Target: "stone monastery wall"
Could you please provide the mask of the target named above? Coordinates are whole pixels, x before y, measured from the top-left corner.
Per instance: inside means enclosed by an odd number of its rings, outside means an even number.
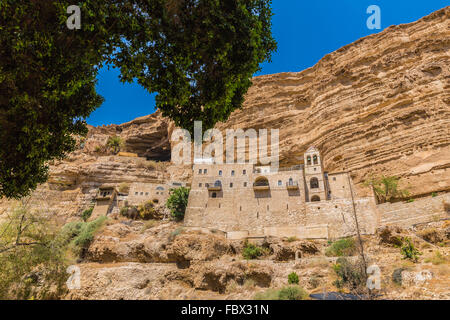
[[[443,219],[450,219],[450,193],[446,193],[435,197],[430,197],[421,199],[417,199],[413,202],[384,203],[377,206],[381,216],[381,225],[407,227],[417,224]]]

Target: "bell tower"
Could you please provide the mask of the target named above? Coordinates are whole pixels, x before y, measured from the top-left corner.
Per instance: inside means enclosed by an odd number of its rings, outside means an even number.
[[[319,150],[315,146],[310,146],[304,155],[305,171],[305,178],[306,186],[305,190],[307,190],[306,199],[307,202],[322,201],[327,199],[326,195],[327,193],[326,187],[326,183],[323,170],[321,158]]]

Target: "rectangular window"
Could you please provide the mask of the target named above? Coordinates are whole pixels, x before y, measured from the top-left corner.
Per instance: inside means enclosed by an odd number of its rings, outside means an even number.
[[[230,188],[234,187],[233,186],[233,183],[230,183]]]
[[[207,173],[207,169],[204,169],[203,172],[205,175]]]
[[[202,173],[202,169],[199,169],[198,174],[201,174]]]
[[[202,183],[199,183],[199,187],[202,187]]]
[[[246,173],[246,170],[243,170],[243,175],[247,174]]]
[[[235,172],[233,169],[231,172],[231,176],[234,176]]]
[[[244,187],[247,187],[247,182],[244,182]]]

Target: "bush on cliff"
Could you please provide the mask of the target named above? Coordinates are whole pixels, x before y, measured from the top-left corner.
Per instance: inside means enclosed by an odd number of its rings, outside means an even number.
[[[363,262],[359,260],[353,263],[346,258],[341,257],[337,259],[336,264],[332,267],[337,276],[337,280],[335,280],[333,284],[339,289],[346,288],[355,293],[359,293],[364,291],[367,279],[365,271]]]
[[[325,255],[328,256],[333,256],[337,257],[344,256],[349,256],[354,254],[356,250],[355,240],[352,238],[345,238],[336,241],[332,243],[330,247],[326,249]]]
[[[83,211],[82,216],[83,221],[85,222],[89,219],[92,214],[93,210],[93,207],[89,209]]]
[[[374,191],[378,201],[380,203],[390,202],[395,199],[400,199],[408,196],[410,191],[399,189],[398,185],[401,178],[393,176],[386,176],[382,175],[381,177],[372,177],[365,181],[364,185],[372,187]]]
[[[401,248],[401,253],[403,257],[403,259],[408,259],[414,262],[417,262],[419,257],[422,253],[417,250],[412,242],[409,238],[405,237],[404,239],[403,237],[403,244]]]
[[[68,244],[69,248],[77,255],[82,257],[92,241],[96,232],[103,224],[107,218],[106,216],[102,216],[90,222],[83,222],[77,221],[68,223],[62,228],[60,236],[61,241],[65,244]]]
[[[166,203],[166,207],[167,206],[171,212],[172,216],[175,220],[183,220],[187,206],[190,189],[185,187],[180,187],[178,188],[170,190],[170,195]]]
[[[291,284],[299,284],[299,278],[296,272],[293,272],[288,275],[288,283]]]
[[[242,251],[242,256],[243,254],[244,259],[249,260],[256,259],[261,256],[267,253],[265,248],[260,247],[246,241],[244,244],[244,247]]]

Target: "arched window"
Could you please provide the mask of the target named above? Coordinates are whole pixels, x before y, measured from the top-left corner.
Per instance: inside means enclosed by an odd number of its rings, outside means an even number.
[[[222,176],[222,170],[219,170],[219,176]]]
[[[319,188],[319,183],[317,178],[316,177],[312,177],[314,178],[311,178],[310,183],[310,188],[312,189]]]
[[[317,155],[313,155],[313,164],[317,165],[318,163],[318,159]]]
[[[214,186],[217,187],[221,187],[221,182],[222,181],[218,180],[216,182],[215,180]]]
[[[235,175],[235,171],[233,169],[231,172],[231,176],[234,176]]]
[[[278,180],[278,186],[282,186],[282,181],[280,180]]]
[[[293,179],[291,178],[289,178],[289,186],[292,186],[293,184]]]
[[[320,197],[316,195],[314,195],[311,199],[312,202],[319,202],[320,201]]]
[[[158,190],[163,190],[165,189],[161,186],[159,186],[155,189]]]
[[[213,192],[212,194],[212,198],[217,198],[217,196],[216,192]]]
[[[254,183],[254,186],[269,186],[269,183],[267,178],[265,177],[258,177]]]
[[[307,165],[311,165],[311,156],[307,156]]]

